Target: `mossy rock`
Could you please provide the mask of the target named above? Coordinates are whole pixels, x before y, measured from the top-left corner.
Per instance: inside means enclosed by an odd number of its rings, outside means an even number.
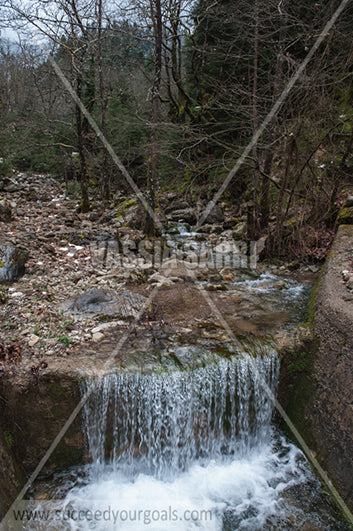
[[[294,229],[300,226],[302,222],[302,218],[299,216],[293,216],[287,220],[283,223],[283,227],[285,227],[289,229]]]
[[[129,199],[122,202],[115,211],[115,220],[120,227],[124,226],[139,230],[143,229],[145,223],[145,219],[146,213],[144,208],[142,204],[136,199]]]
[[[0,283],[8,283],[16,281],[19,278],[24,275],[25,271],[25,264],[28,259],[28,252],[24,251],[12,246],[2,245],[4,246],[0,246]]]
[[[238,222],[233,231],[233,236],[234,240],[238,241],[243,240],[246,232],[246,223],[244,222]]]
[[[294,261],[293,261],[287,265],[288,270],[293,271],[295,271],[299,269],[300,267],[300,263],[296,260]]]
[[[337,217],[335,225],[335,229],[337,230],[340,225],[353,225],[353,206],[349,206],[351,207],[342,207]]]

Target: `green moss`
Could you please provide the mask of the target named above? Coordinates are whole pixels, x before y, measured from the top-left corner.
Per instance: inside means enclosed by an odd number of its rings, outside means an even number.
[[[318,341],[313,341],[312,345],[305,351],[287,353],[287,371],[291,376],[291,380],[290,391],[287,397],[288,399],[286,412],[293,423],[310,448],[315,448],[316,446],[312,431],[312,423],[307,412],[308,407],[312,401],[314,384],[314,379],[313,375],[314,369],[314,363],[318,347]],[[291,437],[294,437],[286,425],[284,428]]]
[[[337,229],[339,225],[346,224],[350,225],[353,224],[353,207],[342,207],[340,210],[336,220],[335,227]]]
[[[0,260],[0,268],[4,267],[5,266],[5,262],[2,260]]]
[[[9,430],[4,430],[3,434],[4,436],[5,441],[9,449],[13,448],[15,440],[14,441],[14,437],[12,434]]]
[[[122,217],[124,217],[127,213],[130,208],[137,205],[139,201],[135,198],[131,199],[127,199],[122,202],[119,204],[116,212],[115,219],[118,222],[120,222]],[[124,226],[129,226],[126,224],[124,224]]]
[[[300,268],[300,264],[297,260],[293,261],[289,264],[288,264],[287,268],[291,271],[294,271],[299,269]]]
[[[135,199],[129,199],[123,202],[121,206],[126,210],[133,206],[137,205],[138,203],[137,199],[133,198]]]
[[[294,359],[288,364],[288,368],[287,369],[290,373],[301,372],[310,370],[310,360],[307,352],[301,352],[299,353],[294,353]]]

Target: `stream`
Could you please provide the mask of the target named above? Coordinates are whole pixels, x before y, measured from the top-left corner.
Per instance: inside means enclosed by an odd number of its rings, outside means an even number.
[[[82,393],[90,391],[90,397],[84,407],[83,416],[90,463],[38,479],[31,493],[34,507],[50,514],[47,521],[26,522],[24,529],[71,530],[176,530],[181,531],[290,530],[344,530],[349,528],[340,516],[300,449],[277,428],[273,421],[274,407],[268,392],[276,394],[279,372],[279,362],[276,351],[269,341],[252,355],[244,344],[243,351],[195,369],[148,372],[112,371],[99,379],[87,379],[82,386]],[[282,329],[299,323],[303,319],[309,288],[289,280],[284,288],[276,289],[284,280],[267,272],[262,275],[245,274],[237,282],[239,288],[260,305],[288,313],[287,321],[281,324]]]

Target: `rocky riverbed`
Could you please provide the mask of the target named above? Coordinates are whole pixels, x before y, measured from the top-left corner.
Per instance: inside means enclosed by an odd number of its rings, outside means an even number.
[[[64,196],[63,190],[56,181],[48,176],[18,174],[1,194],[6,207],[0,221],[1,244],[3,249],[12,248],[26,256],[25,273],[18,274],[16,282],[0,284],[0,309],[1,313],[0,334],[0,369],[15,371],[17,362],[22,358],[30,359],[35,366],[43,370],[52,358],[70,356],[91,344],[103,340],[114,327],[124,333],[134,319],[132,314],[119,315],[119,311],[107,316],[103,311],[80,318],[64,309],[70,302],[93,289],[103,290],[108,298],[122,290],[129,291],[132,298],[142,296],[147,298],[156,291],[141,315],[144,333],[154,341],[158,339],[158,329],[166,328],[163,333],[177,333],[179,329],[200,329],[204,319],[206,329],[212,328],[209,321],[210,308],[200,290],[207,291],[209,300],[229,315],[240,333],[260,334],[266,325],[283,320],[283,309],[261,308],[263,302],[250,301],[242,281],[260,278],[267,273],[284,275],[288,279],[301,279],[312,282],[319,268],[315,265],[300,269],[298,263],[292,263],[270,268],[257,263],[253,271],[243,272],[249,259],[242,249],[243,242],[237,239],[239,230],[228,229],[232,219],[230,210],[223,213],[218,209],[213,224],[208,223],[198,234],[193,234],[185,220],[188,210],[185,203],[171,196],[167,208],[166,229],[165,238],[156,242],[145,240],[139,229],[139,210],[134,200],[119,201],[120,207],[112,210],[109,206],[84,214],[77,214],[75,200]],[[273,289],[287,291],[290,286],[286,280],[280,281],[274,276]],[[263,285],[271,283],[267,276]],[[222,335],[221,326],[214,327]],[[168,256],[161,264],[160,257]]]

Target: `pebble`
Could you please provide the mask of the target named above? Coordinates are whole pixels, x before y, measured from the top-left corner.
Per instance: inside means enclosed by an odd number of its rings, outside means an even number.
[[[315,273],[319,272],[320,268],[320,266],[314,265],[310,265],[308,268],[309,271],[313,273]]]
[[[96,332],[94,333],[93,333],[92,337],[93,341],[97,342],[102,340],[104,338],[104,334],[100,332]]]
[[[344,281],[348,281],[350,279],[351,273],[347,270],[343,270],[341,273]]]
[[[103,323],[97,326],[91,330],[91,333],[94,334],[101,332],[108,329],[113,328],[117,326],[125,325],[127,323],[124,321],[120,320],[118,321],[112,321],[107,323]]]
[[[223,275],[223,280],[232,282],[235,281],[235,276],[231,273],[226,273],[224,274]]]
[[[37,335],[33,334],[29,337],[28,344],[31,348],[32,347],[38,343],[40,339]]]
[[[28,328],[24,329],[23,331],[21,331],[19,335],[22,336],[26,335],[26,334],[30,333],[31,329],[32,328]]]

